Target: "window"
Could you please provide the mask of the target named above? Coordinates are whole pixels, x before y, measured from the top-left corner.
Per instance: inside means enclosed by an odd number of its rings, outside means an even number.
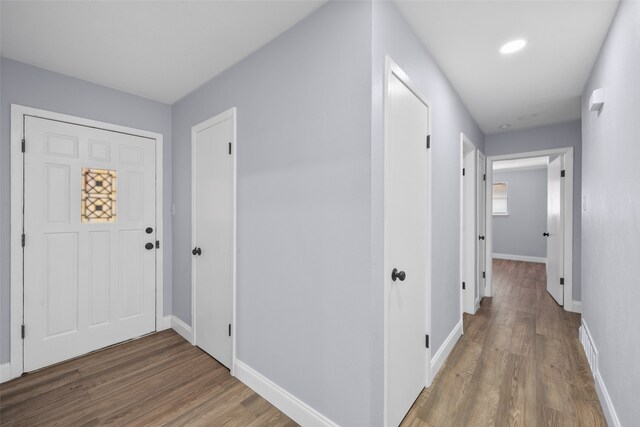
[[[82,168],[82,182],[81,219],[83,223],[108,222],[115,222],[116,218],[116,171],[110,170]]]
[[[494,182],[493,185],[493,215],[508,215],[508,205],[507,186],[507,182]]]

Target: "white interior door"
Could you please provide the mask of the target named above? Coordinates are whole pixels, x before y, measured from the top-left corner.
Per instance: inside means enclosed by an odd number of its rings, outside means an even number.
[[[562,201],[562,184],[561,180],[562,164],[562,159],[560,155],[550,162],[548,168],[547,233],[547,290],[560,306],[564,304],[564,291],[561,282],[563,267],[563,242],[564,244]]]
[[[155,140],[57,121],[25,116],[24,230],[25,234],[24,259],[24,370],[29,371],[72,358],[106,346],[155,331],[155,264],[156,260],[155,217]]]
[[[464,284],[464,311],[470,314],[475,314],[476,310],[477,274],[477,243],[478,239],[477,228],[476,201],[476,150],[474,145],[469,143],[464,147],[463,168],[463,231],[463,248],[462,252],[463,258],[463,271],[462,280]]]
[[[477,277],[474,296],[474,302],[476,310],[479,306],[480,300],[485,294],[486,260],[486,223],[485,219],[486,203],[486,158],[482,153],[478,152],[477,165],[477,228],[478,232],[477,245]]]
[[[193,151],[193,238],[195,333],[195,344],[227,367],[231,367],[232,355],[233,273],[233,230],[234,224],[233,159],[231,153],[234,130],[234,117],[228,117],[220,122],[215,118],[201,126],[194,128]]]
[[[395,426],[399,424],[426,384],[428,352],[425,346],[427,318],[428,231],[427,226],[427,153],[424,141],[428,131],[428,108],[405,84],[392,74],[388,83],[388,130],[386,146],[385,199],[385,260],[386,326],[387,330],[386,349],[386,366],[387,426]]]

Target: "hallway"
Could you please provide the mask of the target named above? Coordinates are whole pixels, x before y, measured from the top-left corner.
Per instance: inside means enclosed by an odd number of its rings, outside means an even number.
[[[404,426],[540,426],[605,426],[606,422],[596,393],[593,378],[578,338],[580,315],[567,312],[555,303],[547,292],[545,266],[540,264],[494,259],[494,297],[483,301],[476,315],[464,315],[464,333],[429,389],[423,391],[402,424]]]

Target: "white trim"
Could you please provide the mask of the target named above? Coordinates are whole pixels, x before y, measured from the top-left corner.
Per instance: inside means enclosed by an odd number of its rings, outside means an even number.
[[[543,257],[529,256],[523,255],[509,254],[493,253],[493,259],[500,259],[518,261],[537,263],[542,263],[546,264],[547,259]]]
[[[460,337],[463,333],[463,322],[461,319],[455,326],[448,336],[445,341],[437,351],[431,361],[431,366],[432,380],[434,379],[450,354]]]
[[[3,383],[12,379],[11,372],[11,365],[10,363],[7,363],[0,365],[0,383]]]
[[[193,343],[193,334],[192,327],[188,325],[180,319],[173,314],[170,319],[171,328],[174,330],[185,339],[191,343]]]
[[[11,377],[16,378],[24,373],[23,358],[23,344],[20,332],[23,316],[23,252],[21,244],[21,238],[23,223],[22,213],[23,181],[23,167],[21,145],[23,134],[23,116],[27,115],[46,119],[62,121],[78,125],[98,128],[111,131],[125,133],[155,140],[156,146],[156,239],[161,242],[160,248],[156,249],[156,314],[155,318],[156,330],[164,325],[164,298],[163,294],[164,270],[164,251],[165,243],[164,239],[163,208],[163,134],[79,117],[24,106],[16,104],[11,104],[11,235],[11,267],[10,271],[11,293],[10,334],[11,338],[11,351],[10,355],[11,371]]]
[[[387,55],[385,59],[384,90],[384,176],[387,176],[387,165],[388,159],[387,150],[389,138],[388,134],[389,110],[389,81],[392,74],[396,76],[418,99],[427,106],[428,116],[428,123],[427,136],[432,134],[432,105],[428,100],[414,84],[405,72]],[[432,306],[431,302],[432,238],[432,160],[431,149],[426,149],[427,185],[427,244],[426,253],[427,273],[426,277],[425,330],[432,337],[431,320]],[[383,424],[387,426],[387,405],[388,401],[387,386],[388,335],[387,324],[387,293],[383,291],[384,296],[383,323],[383,403]],[[425,356],[425,369],[426,373],[425,388],[431,384],[431,349],[426,349]],[[386,214],[383,219],[384,237],[384,273],[390,270],[387,265],[387,237]],[[384,198],[385,212],[387,200],[386,195],[388,193],[387,180],[383,178],[384,184]]]
[[[581,301],[572,300],[572,311],[576,313],[582,313],[582,305]]]
[[[493,182],[493,161],[545,156],[562,156],[563,168],[566,172],[563,181],[562,191],[564,220],[562,226],[564,230],[563,261],[561,274],[564,279],[564,285],[563,304],[566,311],[573,311],[573,277],[572,273],[573,263],[573,178],[574,171],[573,161],[573,147],[560,148],[529,152],[491,156],[487,157],[487,182]],[[486,283],[487,296],[492,296],[492,275],[493,271],[491,259],[493,255],[493,239],[492,232],[493,228],[492,201],[493,185],[487,185],[486,208],[486,240],[487,250]]]
[[[474,236],[476,255],[473,260],[478,264],[475,272],[478,292],[475,309],[477,311],[480,305],[480,300],[485,296],[486,290],[486,277],[482,277],[482,272],[486,272],[486,266],[488,257],[486,255],[487,250],[486,241],[486,218],[484,218],[484,225],[480,217],[486,217],[486,172],[487,166],[486,159],[486,155],[477,148],[477,168],[481,163],[484,169],[482,178],[480,175],[480,171],[476,169],[476,184],[475,189],[476,199],[474,209],[476,224],[476,233],[478,237]],[[484,188],[484,205],[485,213],[481,215],[479,207],[480,196]],[[481,265],[480,250],[481,245],[484,245],[484,265]],[[478,239],[482,234],[484,240]]]
[[[233,226],[232,259],[232,325],[231,329],[232,349],[230,372],[232,376],[235,375],[237,318],[236,303],[237,259],[237,155],[238,151],[237,144],[237,119],[236,108],[233,107],[213,117],[193,126],[191,130],[191,196],[192,201],[191,218],[191,235],[192,247],[196,247],[196,196],[195,192],[196,172],[195,166],[196,154],[194,147],[196,139],[196,134],[200,131],[215,125],[229,119],[232,119],[232,161],[233,175],[232,179],[233,193],[232,208]],[[191,323],[193,330],[191,343],[196,346],[196,264],[193,256],[191,263],[191,272],[192,276],[191,283],[192,305]]]
[[[579,337],[594,377],[596,389],[601,401],[603,410],[608,424],[614,427],[621,427],[621,424],[609,393],[599,370],[599,354],[596,346],[587,324],[583,318],[581,322],[582,324],[579,333]]]
[[[286,390],[273,382],[241,361],[235,359],[234,364],[236,367],[236,377],[246,385],[297,423],[303,426],[315,427],[338,426],[338,424],[334,422]]]
[[[170,315],[168,315],[163,318],[162,326],[157,330],[164,330],[171,329],[171,320],[172,316]]]

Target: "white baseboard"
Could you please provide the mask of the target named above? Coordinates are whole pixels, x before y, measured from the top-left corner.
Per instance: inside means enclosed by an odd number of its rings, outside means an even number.
[[[583,347],[594,377],[597,392],[600,398],[605,416],[609,425],[615,427],[621,427],[621,424],[614,407],[610,396],[599,371],[598,360],[598,351],[585,321],[582,318],[582,324],[579,331],[579,338]]]
[[[453,329],[448,336],[443,344],[438,350],[432,358],[431,363],[431,377],[429,383],[433,380],[446,360],[455,345],[462,334],[463,330],[463,322],[464,321],[460,320]]]
[[[336,426],[338,425],[290,393],[242,362],[236,359],[234,362],[235,368],[235,376],[241,381],[300,425],[315,427]]]
[[[570,311],[577,313],[582,313],[582,305],[581,301],[574,301],[576,300],[572,301],[572,310]]]
[[[160,331],[166,330],[171,328],[171,320],[172,316],[170,315],[168,315],[163,318],[163,321],[161,325],[159,325],[157,330]]]
[[[11,367],[10,363],[0,364],[0,383],[3,383],[12,379],[11,371]]]
[[[519,255],[509,254],[504,254],[494,253],[493,256],[494,259],[503,259],[508,260],[528,262],[537,263],[542,263],[546,264],[547,259],[543,257],[539,257]]]
[[[171,328],[173,329],[184,338],[191,343],[193,343],[193,335],[191,326],[188,325],[182,321],[182,320],[175,316],[171,316]]]

